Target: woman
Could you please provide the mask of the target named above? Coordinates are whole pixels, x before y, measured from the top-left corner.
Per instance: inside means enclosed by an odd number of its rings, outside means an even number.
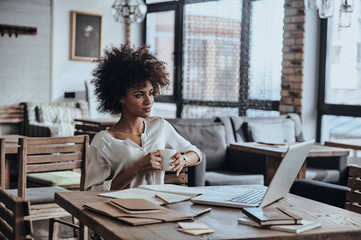
[[[85,190],[119,190],[128,187],[136,187],[143,184],[164,184],[164,171],[161,170],[162,160],[160,149],[174,149],[178,152],[173,156],[173,170],[178,175],[183,167],[196,165],[201,159],[201,154],[199,149],[180,136],[168,122],[159,117],[151,117],[151,111],[154,101],[154,97],[158,94],[160,89],[167,87],[169,83],[164,62],[158,60],[149,50],[148,46],[142,46],[135,50],[126,45],[122,45],[120,49],[114,47],[105,51],[104,55],[93,72],[94,79],[92,81],[95,87],[95,93],[100,103],[99,108],[100,112],[108,112],[112,114],[121,114],[120,120],[112,127],[96,134],[89,148],[87,163],[87,174],[85,185]]]

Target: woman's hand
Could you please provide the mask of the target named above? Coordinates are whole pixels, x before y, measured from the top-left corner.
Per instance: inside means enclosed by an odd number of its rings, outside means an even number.
[[[186,166],[187,162],[186,158],[185,160],[185,155],[183,155],[179,152],[178,152],[171,158],[175,160],[171,163],[171,166],[174,166],[172,170],[177,173],[176,174],[178,177],[179,175],[179,174],[184,167]]]
[[[162,165],[162,162],[161,153],[158,149],[156,152],[151,152],[146,155],[142,158],[141,158],[137,164],[137,170],[139,174],[152,170],[160,170]]]
[[[162,159],[161,157],[161,153],[158,149],[158,151],[149,153],[136,162],[126,170],[122,173],[113,178],[111,185],[111,190],[120,190],[126,188],[131,182],[133,180],[139,175],[151,170],[160,170],[161,168]]]

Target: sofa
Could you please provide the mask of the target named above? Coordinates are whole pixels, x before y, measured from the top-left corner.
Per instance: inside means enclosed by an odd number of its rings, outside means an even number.
[[[88,102],[81,100],[78,101],[50,102],[26,102],[22,103],[24,106],[24,116],[25,120],[24,127],[25,135],[32,137],[53,137],[72,136],[74,135],[75,127],[74,118],[84,118],[89,117],[89,109]]]
[[[289,143],[305,141],[303,134],[301,120],[298,114],[290,113],[274,117],[262,117],[252,118],[243,116],[231,117],[219,117],[204,119],[166,119],[170,122],[177,132],[193,144],[198,146],[205,156],[205,163],[190,169],[189,175],[190,185],[200,186],[207,185],[252,184],[264,184],[266,175],[266,164],[267,159],[264,155],[230,149],[229,146],[231,143],[244,142],[282,142]],[[306,178],[335,183],[341,181],[344,177],[346,167],[346,163],[343,159],[335,158],[325,160],[321,158],[307,158]]]
[[[234,141],[234,138],[231,126],[227,126],[217,118],[212,119],[167,119],[179,134],[196,146],[203,152],[203,161],[196,166],[188,169],[188,185],[193,186],[239,184],[264,184],[264,179],[261,173],[248,172],[247,169],[231,169],[229,164],[238,157],[236,154],[230,154],[228,147],[230,143]]]

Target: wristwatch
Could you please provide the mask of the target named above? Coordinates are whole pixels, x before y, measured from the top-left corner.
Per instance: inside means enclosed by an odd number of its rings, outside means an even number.
[[[183,167],[185,167],[187,165],[188,161],[188,158],[184,153],[183,156],[185,162]]]

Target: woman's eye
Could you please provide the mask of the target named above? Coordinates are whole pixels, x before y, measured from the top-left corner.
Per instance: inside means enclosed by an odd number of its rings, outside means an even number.
[[[137,98],[141,98],[142,96],[142,94],[136,94],[135,97]]]

